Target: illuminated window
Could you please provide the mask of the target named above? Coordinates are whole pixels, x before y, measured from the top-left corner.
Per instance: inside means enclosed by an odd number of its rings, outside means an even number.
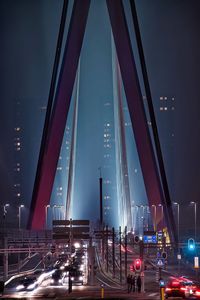
[[[62,167],[57,167],[58,172],[59,171],[62,170]]]
[[[160,100],[163,100],[163,97],[161,95]]]
[[[16,131],[20,131],[21,128],[19,127],[15,127],[14,130]]]
[[[164,107],[165,112],[167,109],[167,107]]]
[[[14,187],[20,187],[20,183],[16,183],[15,185],[14,183]]]
[[[163,111],[163,107],[160,107],[160,111]]]
[[[171,109],[174,110],[175,110],[175,107],[173,105]]]

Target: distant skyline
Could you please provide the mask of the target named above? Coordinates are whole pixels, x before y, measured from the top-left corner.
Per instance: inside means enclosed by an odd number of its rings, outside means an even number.
[[[192,222],[194,211],[189,205],[190,201],[199,201],[200,195],[200,160],[199,156],[200,150],[200,106],[199,102],[200,96],[199,80],[200,76],[200,43],[199,34],[200,22],[199,18],[200,4],[199,0],[171,0],[165,1],[147,0],[137,0],[136,4],[151,88],[159,133],[172,201],[180,203],[180,222],[182,231],[188,227],[192,229],[194,225]],[[43,0],[37,2],[21,0],[17,1],[3,0],[0,4],[0,33],[2,46],[0,60],[0,97],[1,101],[0,120],[1,127],[0,162],[0,187],[1,197],[0,201],[2,205],[13,201],[14,167],[14,147],[13,142],[15,122],[14,118],[16,101],[21,101],[21,117],[23,136],[21,143],[21,173],[23,188],[22,201],[27,207],[30,203],[44,118],[44,112],[39,109],[46,106],[62,6],[62,0],[55,1]],[[95,219],[98,215],[98,202],[99,192],[98,188],[99,166],[103,166],[103,134],[102,121],[104,117],[103,102],[113,100],[111,52],[111,32],[105,0],[92,0],[84,40],[81,56],[80,100],[79,109],[77,152],[76,189],[74,195],[78,202],[73,204],[77,217],[90,217]],[[132,132],[128,127],[125,132],[128,143],[127,157],[136,167],[129,169],[129,182],[133,178],[131,190],[137,203],[142,203],[144,199],[140,190],[141,172],[137,160],[133,160],[132,151],[137,151],[131,146]],[[173,114],[164,115],[160,110],[161,96],[175,99],[175,108]],[[127,18],[140,78],[141,76],[128,0],[124,0]],[[171,145],[167,136],[173,127],[174,138]],[[136,180],[136,173],[140,174],[140,178]],[[71,11],[72,1],[70,1],[69,12]],[[82,209],[79,203],[83,203]],[[200,206],[197,212],[200,214]]]

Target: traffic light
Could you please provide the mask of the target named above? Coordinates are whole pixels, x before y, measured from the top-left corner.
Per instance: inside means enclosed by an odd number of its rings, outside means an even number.
[[[134,237],[134,241],[135,243],[139,243],[140,240],[138,235],[135,235]]]
[[[136,272],[140,272],[141,271],[142,263],[141,259],[135,259],[134,265],[135,269]]]
[[[166,252],[162,252],[162,257],[163,259],[167,259],[167,253]]]
[[[195,250],[195,242],[193,238],[189,238],[191,239],[188,239],[188,249],[191,251]]]

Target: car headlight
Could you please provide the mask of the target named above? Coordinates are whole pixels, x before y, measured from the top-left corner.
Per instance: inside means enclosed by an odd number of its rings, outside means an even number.
[[[17,290],[19,291],[20,290],[25,288],[25,286],[21,284],[17,286],[16,289]]]
[[[32,283],[34,284],[30,284],[27,288],[29,290],[34,289],[36,285],[36,283]]]
[[[59,283],[62,283],[62,281],[63,280],[59,279]]]
[[[83,280],[83,276],[80,276],[79,279],[80,280],[82,281]]]
[[[54,283],[54,279],[51,279],[51,283]]]

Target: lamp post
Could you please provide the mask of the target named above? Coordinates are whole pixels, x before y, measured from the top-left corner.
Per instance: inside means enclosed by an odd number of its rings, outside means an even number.
[[[179,215],[180,217],[180,212],[179,207],[180,207],[179,203],[175,202],[173,203],[176,207],[177,205],[177,229],[178,233],[177,231],[178,235],[178,254],[180,254],[180,219]],[[180,259],[178,256],[178,274],[180,274]]]
[[[46,226],[46,230],[48,227],[48,208],[50,208],[50,205],[46,205],[45,208],[45,216]]]
[[[156,211],[156,206],[157,205],[153,204],[150,206],[154,208],[154,223],[153,221],[154,225],[154,231],[156,231],[157,230],[156,225],[157,212]]]
[[[5,228],[5,219],[7,212],[6,208],[10,206],[10,204],[8,203],[4,205],[3,206],[3,231]]]
[[[180,216],[179,218],[180,215],[179,210],[180,212],[179,207],[180,206],[179,203],[175,202],[173,203],[176,207],[177,205],[177,226],[178,240],[178,250],[179,248],[180,231]]]
[[[196,244],[196,240],[197,234],[196,235],[197,231],[196,233],[197,230],[197,210],[196,209],[197,203],[193,201],[191,201],[190,204],[194,206],[194,221],[195,219],[194,228],[194,236],[195,242]]]
[[[61,210],[61,212],[64,207],[63,205],[53,205],[53,219],[55,216],[55,208],[60,208]],[[61,217],[60,219],[60,215],[59,213],[59,218],[58,218],[60,221]]]
[[[8,204],[3,205],[3,209],[4,219],[7,212],[6,208],[10,206],[10,204],[6,203]]]
[[[19,230],[21,227],[21,209],[25,207],[24,206],[22,203],[21,206],[20,204],[18,208],[19,212],[18,210],[19,222]]]
[[[163,210],[163,205],[162,204],[158,204],[159,207],[161,207],[161,220],[162,230],[164,226],[164,222],[163,217],[164,217]]]

